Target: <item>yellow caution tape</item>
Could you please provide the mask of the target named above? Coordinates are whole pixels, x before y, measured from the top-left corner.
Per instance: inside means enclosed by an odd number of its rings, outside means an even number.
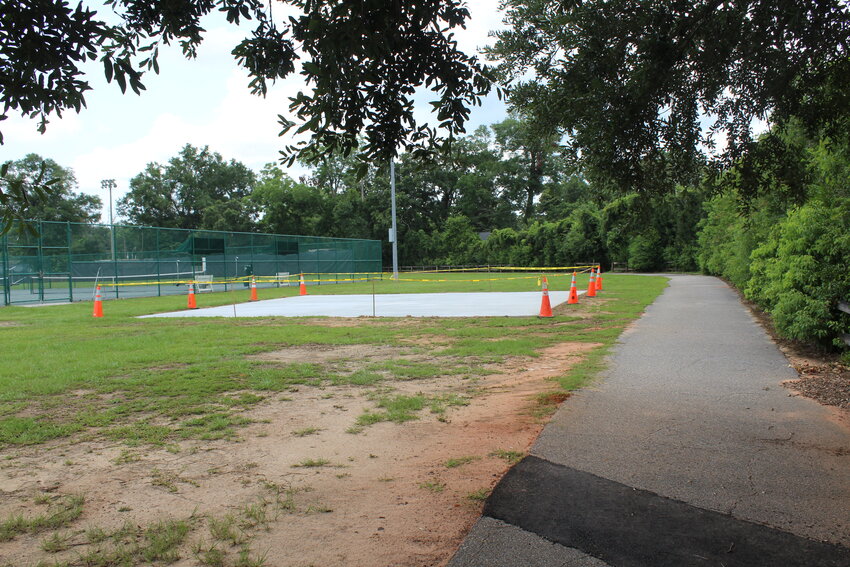
[[[357,272],[358,277],[339,277],[329,278],[327,273],[304,273],[304,282],[321,284],[366,282],[378,280],[387,281],[431,283],[449,283],[507,281],[513,280],[536,279],[538,286],[542,285],[541,275],[463,279],[398,277],[398,280],[393,280],[388,272]],[[105,280],[98,282],[103,288],[163,285],[187,285],[191,284],[218,285],[233,285],[251,283],[251,277],[238,277],[234,278],[200,282],[193,280],[151,280],[143,282],[123,282],[115,283]],[[575,271],[582,273],[588,272],[593,266],[582,266],[530,268],[522,267],[501,267],[495,268],[500,273],[511,271],[532,271],[536,272]],[[300,284],[300,279],[295,279],[302,274],[292,274],[288,280],[277,277],[254,276],[254,281],[258,284],[264,283],[285,284],[294,287]],[[480,272],[486,270],[493,273],[491,268],[458,268],[456,269],[402,272],[406,274],[434,274],[445,273]],[[305,276],[319,276],[309,278]]]

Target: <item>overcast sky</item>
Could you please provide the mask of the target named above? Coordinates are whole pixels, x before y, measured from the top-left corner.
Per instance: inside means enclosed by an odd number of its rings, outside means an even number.
[[[187,143],[199,146],[207,145],[226,159],[235,159],[258,172],[264,164],[278,161],[278,150],[292,141],[279,137],[278,114],[287,114],[288,98],[305,88],[297,73],[271,87],[265,99],[249,94],[247,74],[238,68],[229,51],[251,31],[249,27],[237,27],[227,24],[223,17],[216,14],[205,21],[207,33],[195,61],[186,61],[177,46],[160,49],[160,75],[148,74],[144,81],[147,88],[140,97],[129,91],[123,96],[116,84],[106,84],[100,62],[93,63],[87,77],[93,89],[86,94],[87,108],[80,113],[66,112],[61,119],[53,117],[44,136],[36,132],[37,123],[10,113],[9,119],[0,123],[6,142],[0,148],[0,162],[19,159],[30,153],[35,153],[74,170],[79,184],[78,191],[101,196],[106,210],[107,193],[101,189],[101,180],[112,178],[118,183],[113,200],[127,192],[129,180],[151,162],[165,163]],[[456,32],[461,48],[468,53],[491,42],[487,32],[502,27],[497,0],[475,0],[468,5],[472,17],[465,29]],[[482,106],[474,108],[467,130],[502,120],[506,115],[505,105],[492,96]],[[428,106],[423,104],[417,120],[425,117]],[[297,169],[290,172],[295,177],[304,170]]]

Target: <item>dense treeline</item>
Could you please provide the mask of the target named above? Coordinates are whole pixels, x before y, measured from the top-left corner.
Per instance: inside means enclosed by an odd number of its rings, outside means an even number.
[[[628,264],[635,270],[696,270],[696,227],[703,214],[704,189],[680,188],[670,194],[651,200],[636,193],[623,195],[585,179],[568,166],[556,141],[539,136],[527,122],[514,117],[455,140],[451,153],[426,160],[404,154],[396,165],[400,264],[405,265],[442,264],[509,264],[527,266],[549,266],[591,262]],[[389,226],[390,179],[387,165],[371,167],[363,173],[361,161],[337,155],[306,162],[310,173],[296,180],[272,163],[256,174],[237,162],[224,160],[218,153],[188,145],[165,165],[152,163],[130,181],[130,191],[118,202],[118,211],[132,223],[158,226],[378,239],[386,241]],[[390,262],[390,245],[384,247],[385,264]]]
[[[790,337],[839,346],[838,336],[847,330],[848,318],[836,309],[837,301],[850,298],[850,153],[847,146],[809,138],[793,125],[773,130],[757,143],[770,145],[770,152],[752,152],[752,161],[742,161],[719,177],[706,176],[702,183],[657,196],[616,192],[576,174],[562,158],[558,144],[534,135],[522,120],[510,118],[457,140],[451,154],[428,161],[402,156],[396,166],[400,265],[470,265],[564,266],[588,262],[624,265],[635,271],[697,271],[722,276],[772,313],[779,332]],[[309,163],[309,174],[296,180],[272,163],[257,173],[212,151],[187,145],[165,165],[152,163],[131,180],[129,192],[118,202],[118,211],[129,223],[173,227],[376,239],[384,241],[384,265],[391,262],[388,242],[390,188],[388,167],[371,167],[362,176],[356,159],[334,156]],[[52,220],[92,220],[95,202],[75,193],[73,173],[49,163],[68,182],[55,204],[43,206]],[[42,161],[30,155],[12,166],[14,174],[25,175]],[[742,198],[741,183],[755,183],[757,196]]]

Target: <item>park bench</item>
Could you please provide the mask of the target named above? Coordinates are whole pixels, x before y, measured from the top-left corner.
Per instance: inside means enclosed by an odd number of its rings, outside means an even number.
[[[195,275],[195,281],[197,288],[198,292],[213,292],[213,275]]]

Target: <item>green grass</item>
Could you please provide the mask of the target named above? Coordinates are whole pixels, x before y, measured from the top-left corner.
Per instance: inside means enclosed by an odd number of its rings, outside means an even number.
[[[322,429],[315,427],[308,427],[302,429],[296,430],[292,432],[292,435],[298,437],[303,437],[319,433]]]
[[[293,467],[316,468],[327,466],[331,463],[328,459],[320,458],[316,459],[312,459],[308,458],[303,460],[299,463],[292,465]]]
[[[357,425],[364,426],[384,421],[390,421],[398,423],[419,419],[416,413],[425,407],[428,401],[423,394],[411,396],[399,395],[383,397],[378,400],[377,405],[382,411],[367,412],[358,417],[357,421]]]
[[[480,457],[474,456],[463,456],[465,457],[453,458],[449,459],[443,464],[447,468],[455,468],[475,461],[480,459]]]
[[[0,445],[24,445],[39,444],[52,439],[69,435],[81,429],[81,425],[74,423],[63,423],[59,424],[48,421],[31,418],[5,417],[0,420]]]
[[[185,297],[144,298],[106,302],[104,319],[91,318],[91,303],[32,308],[7,307],[0,310],[0,321],[13,324],[0,328],[0,447],[39,444],[85,431],[133,445],[171,446],[182,439],[234,439],[240,429],[250,422],[239,414],[274,394],[298,388],[340,385],[368,387],[397,380],[419,380],[442,376],[473,377],[491,372],[483,364],[499,362],[510,356],[535,356],[545,347],[558,342],[575,341],[599,343],[582,364],[558,381],[564,391],[579,387],[602,368],[604,355],[625,326],[666,286],[664,278],[606,275],[605,290],[595,301],[582,298],[578,308],[590,315],[579,319],[567,310],[552,319],[499,317],[476,319],[363,319],[355,326],[332,326],[319,319],[257,318],[136,319],[138,315],[185,308]],[[373,362],[345,372],[320,363],[281,363],[251,359],[247,355],[306,345],[334,346],[354,344],[390,346],[430,355],[428,361],[413,361],[403,358]],[[403,275],[403,279],[432,281],[379,281],[374,286],[378,293],[409,293],[443,291],[527,291],[539,289],[533,274],[475,274]],[[362,425],[384,420],[401,422],[413,419],[424,406],[441,415],[448,407],[468,403],[466,396],[450,398],[386,397],[357,421]],[[371,293],[372,283],[310,287],[310,294]],[[203,294],[203,305],[229,305],[241,292]],[[262,297],[294,295],[298,288],[260,289]],[[550,289],[567,289],[570,275],[550,276]],[[462,280],[488,277],[496,281],[466,282]]]
[[[77,564],[86,566],[111,567],[156,564],[168,564],[176,562],[180,557],[179,549],[192,529],[191,522],[187,520],[161,520],[145,526],[140,526],[128,523],[113,532],[107,533],[101,532],[95,540],[89,540],[90,546],[79,554]]]
[[[482,502],[486,500],[490,493],[490,489],[483,488],[477,490],[470,493],[465,497],[470,500],[476,502]]]
[[[0,521],[0,542],[9,541],[22,534],[33,534],[56,529],[66,527],[76,520],[82,514],[85,498],[81,495],[64,495],[48,501],[48,509],[44,512],[27,518],[22,514],[14,514],[9,516],[4,520]]]
[[[501,458],[508,462],[508,464],[513,465],[521,461],[525,454],[520,452],[500,449],[501,450],[496,450],[487,455],[493,457]]]
[[[420,488],[427,490],[434,493],[440,493],[444,491],[446,487],[445,483],[438,480],[433,481],[427,481],[420,484]]]

